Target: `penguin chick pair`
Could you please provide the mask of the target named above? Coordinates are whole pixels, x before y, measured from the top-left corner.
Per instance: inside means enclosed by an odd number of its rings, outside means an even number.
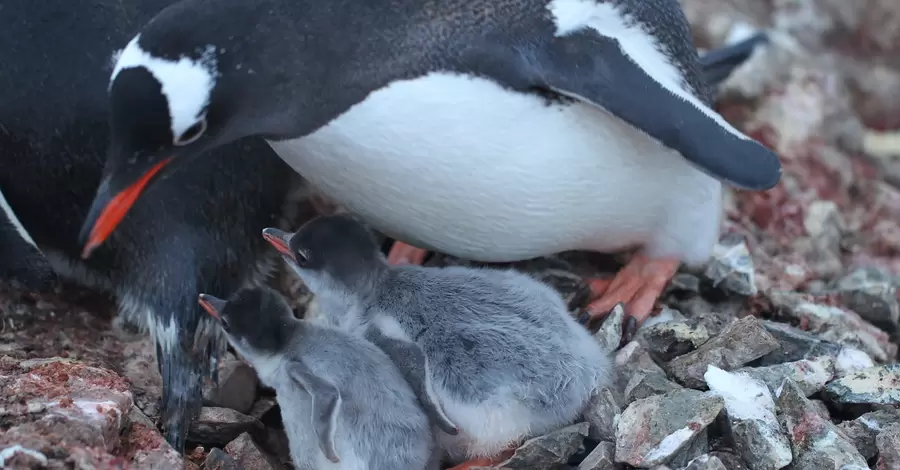
[[[415,393],[388,356],[371,343],[351,334],[296,318],[286,301],[279,293],[268,287],[239,289],[227,301],[201,293],[199,303],[218,322],[231,344],[257,372],[262,382],[275,389],[289,441],[292,460],[298,470],[342,469],[347,470],[437,470],[440,464],[427,416],[419,407]]]
[[[510,270],[476,269],[460,267],[430,268],[414,265],[390,266],[378,248],[368,228],[346,214],[314,218],[293,234],[269,227],[262,232],[316,296],[319,314],[313,320],[370,340],[391,357],[405,375],[435,427],[436,441],[454,465],[471,458],[456,468],[495,463],[523,439],[564,427],[579,416],[595,388],[608,383],[612,374],[612,361],[585,329],[570,316],[560,295],[552,288],[524,274]]]

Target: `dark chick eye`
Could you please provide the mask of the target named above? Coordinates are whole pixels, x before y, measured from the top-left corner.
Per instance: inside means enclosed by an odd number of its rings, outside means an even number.
[[[306,252],[302,250],[298,250],[295,254],[295,261],[297,265],[302,267],[303,266],[308,262],[308,256]]]
[[[188,145],[196,141],[200,137],[201,137],[206,130],[207,126],[207,122],[205,116],[187,129],[179,136],[176,137],[173,142],[175,146],[183,146]]]
[[[224,318],[223,317],[220,321],[220,324],[223,330],[227,332],[228,330],[229,332],[229,325],[228,321]]]

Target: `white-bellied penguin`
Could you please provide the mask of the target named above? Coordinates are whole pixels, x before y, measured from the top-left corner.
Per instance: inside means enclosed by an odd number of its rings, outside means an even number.
[[[201,407],[201,380],[214,373],[219,347],[226,343],[196,300],[201,291],[224,296],[245,285],[258,283],[277,258],[258,234],[265,227],[278,222],[299,178],[260,138],[243,139],[215,150],[220,162],[215,171],[205,171],[201,160],[148,189],[104,246],[86,261],[80,258],[79,232],[101,179],[109,137],[107,81],[115,54],[140,26],[169,4],[169,0],[144,0],[126,4],[112,0],[71,0],[64,2],[4,1],[0,27],[0,189],[23,227],[60,274],[115,294],[122,317],[148,328],[155,339],[163,387],[160,420],[169,441],[179,450],[183,447],[190,420]],[[147,107],[140,110],[149,119],[168,119],[166,109]]]
[[[263,136],[283,159],[325,194],[384,233],[408,244],[486,263],[521,260],[568,250],[613,252],[640,247],[636,256],[598,293],[588,312],[603,315],[621,300],[638,323],[648,315],[662,289],[681,263],[698,266],[708,259],[720,232],[723,184],[750,190],[766,190],[779,182],[782,167],[776,154],[732,126],[710,107],[712,100],[683,11],[675,0],[183,0],[161,12],[126,44],[109,78],[111,138],[106,173],[81,234],[86,254],[105,239],[131,204],[150,183],[207,150],[246,135]],[[402,246],[389,258],[396,263],[409,253]],[[205,171],[216,172],[221,163],[208,158]]]

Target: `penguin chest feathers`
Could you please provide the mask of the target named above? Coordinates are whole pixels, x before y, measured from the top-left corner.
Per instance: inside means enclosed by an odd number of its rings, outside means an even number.
[[[677,256],[688,262],[706,258],[717,236],[721,211],[721,183],[692,166],[676,152],[603,110],[569,99],[551,101],[541,96],[508,90],[488,79],[453,73],[435,72],[415,79],[394,82],[376,91],[325,126],[303,138],[269,143],[284,159],[316,187],[343,206],[367,219],[376,229],[415,245],[465,258],[486,261],[514,261],[575,249],[612,252],[642,244],[655,253]]]

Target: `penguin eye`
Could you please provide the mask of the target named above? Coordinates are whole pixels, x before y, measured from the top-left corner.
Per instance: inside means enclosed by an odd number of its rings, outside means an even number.
[[[297,250],[294,257],[295,261],[298,266],[303,267],[308,261],[308,253],[304,250]]]
[[[173,142],[175,146],[185,146],[194,142],[203,135],[207,128],[207,121],[204,115],[199,120],[187,129],[179,136],[176,137]]]
[[[227,320],[224,317],[220,319],[220,324],[222,329],[226,332],[230,331],[229,330],[229,324]]]

